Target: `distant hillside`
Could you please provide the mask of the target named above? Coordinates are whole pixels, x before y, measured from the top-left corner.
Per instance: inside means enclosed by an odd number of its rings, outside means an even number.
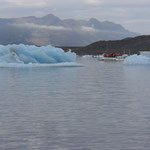
[[[99,40],[116,40],[121,39],[127,37],[132,37],[137,35],[137,33],[134,33],[129,31],[124,28],[119,24],[116,24],[112,22],[107,21],[101,22],[94,18],[92,18],[88,21],[82,20],[67,19],[63,20],[51,14],[39,18],[34,16],[32,16],[19,18],[5,19],[0,19],[0,44],[13,44],[13,43],[17,44],[21,43],[26,44],[33,44],[41,46],[44,45],[48,45],[50,44],[54,46],[84,46]]]
[[[148,36],[138,36],[134,38],[126,38],[122,40],[106,41],[98,41],[87,46],[80,48],[72,50],[77,53],[79,55],[93,55],[102,54],[106,52],[118,52],[122,54],[135,54],[140,52],[138,51],[150,51],[150,35],[146,35]]]

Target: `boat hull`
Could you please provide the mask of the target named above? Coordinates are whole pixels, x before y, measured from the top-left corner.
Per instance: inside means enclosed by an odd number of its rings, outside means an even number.
[[[100,61],[122,61],[128,56],[126,55],[121,55],[123,56],[111,57],[106,57],[102,56],[97,59]]]

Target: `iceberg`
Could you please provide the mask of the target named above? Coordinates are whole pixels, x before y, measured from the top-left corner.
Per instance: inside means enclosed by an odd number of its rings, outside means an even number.
[[[0,66],[6,66],[9,64],[10,66],[21,65],[32,65],[37,66],[38,64],[42,66],[46,66],[54,64],[66,63],[68,67],[68,63],[75,63],[76,61],[76,54],[70,51],[66,52],[65,53],[62,49],[53,47],[49,45],[48,46],[44,46],[38,47],[34,45],[26,45],[22,44],[16,45],[17,44],[12,44],[10,45],[5,45],[7,46],[1,45],[0,46]]]
[[[135,55],[137,54],[126,57],[124,61],[123,62],[124,65],[150,65],[150,57],[147,55]]]
[[[146,56],[150,58],[150,51],[140,51],[140,54],[144,56]]]

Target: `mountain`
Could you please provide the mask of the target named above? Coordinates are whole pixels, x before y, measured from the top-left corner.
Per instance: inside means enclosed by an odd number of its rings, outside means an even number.
[[[101,41],[98,41],[84,47],[73,49],[71,50],[74,51],[76,54],[81,55],[95,55],[102,54],[108,52],[115,52],[123,54],[137,54],[141,51],[150,51],[150,35],[142,35],[144,36],[139,36],[132,38],[127,38],[120,40]]]
[[[91,18],[89,21],[81,20],[67,19],[63,20],[52,14],[48,14],[48,15],[41,17],[37,17],[33,16],[18,18],[4,19],[6,18],[0,19],[0,44],[13,44],[13,43],[17,44],[21,43],[26,44],[34,44],[40,46],[44,45],[48,45],[50,44],[54,46],[84,46],[99,40],[116,40],[121,39],[127,37],[133,37],[139,34],[135,33],[134,33],[127,30],[119,24],[116,24],[112,22],[107,21],[101,22],[95,18]]]

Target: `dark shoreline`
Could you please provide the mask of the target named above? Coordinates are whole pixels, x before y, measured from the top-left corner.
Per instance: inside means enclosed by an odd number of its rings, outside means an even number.
[[[139,36],[132,38],[127,38],[120,40],[116,40],[102,41],[98,41],[89,45],[88,45],[84,47],[76,47],[62,46],[64,47],[59,46],[59,48],[61,48],[65,51],[69,51],[67,50],[71,49],[71,51],[76,53],[78,55],[99,55],[108,52],[114,52],[122,54],[129,54],[127,55],[135,54],[139,54],[140,51],[150,51],[150,35],[142,35],[144,36]]]

